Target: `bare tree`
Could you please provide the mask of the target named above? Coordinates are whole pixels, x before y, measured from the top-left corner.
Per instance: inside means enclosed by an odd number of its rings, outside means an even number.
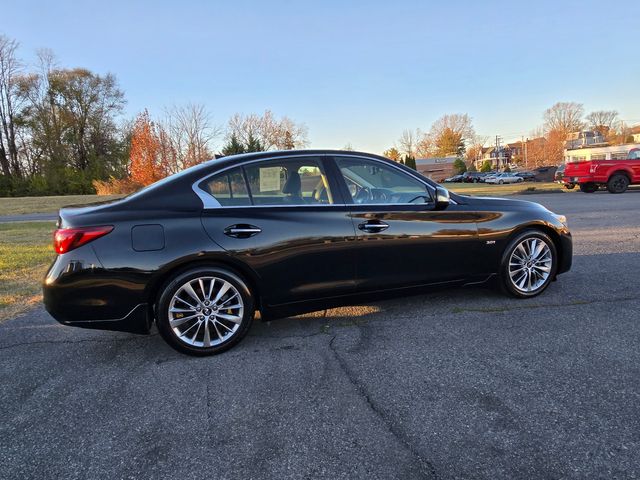
[[[156,128],[160,146],[160,155],[169,172],[173,173],[213,158],[213,141],[222,135],[222,128],[212,123],[211,116],[204,105],[198,104],[186,104],[188,105],[166,109],[164,118],[158,123]]]
[[[475,132],[473,128],[471,118],[466,114],[445,114],[433,123],[427,136],[432,153],[438,155],[448,155],[453,154],[458,155],[462,155],[466,149],[466,145],[471,143],[475,137]]]
[[[587,125],[592,129],[599,132],[603,135],[608,135],[614,128],[619,121],[618,118],[618,112],[614,110],[609,111],[603,110],[590,112],[586,117]]]
[[[407,157],[415,158],[417,154],[418,132],[413,130],[405,129],[402,134],[398,141],[399,150],[401,154]]]
[[[556,131],[565,136],[573,132],[580,131],[584,126],[583,118],[584,112],[583,105],[575,102],[558,102],[544,112],[544,127],[546,132]]]
[[[448,129],[455,133],[460,135],[464,141],[471,141],[475,136],[475,132],[472,125],[472,121],[468,114],[445,114],[433,123],[430,130],[429,135],[434,138],[438,138],[440,136]]]
[[[16,51],[19,46],[18,42],[3,35],[0,35],[0,158],[0,166],[4,175],[22,176],[18,154],[18,147],[16,129],[16,116],[20,107],[20,100],[17,81],[21,71],[22,65],[16,55]]]
[[[236,113],[229,119],[227,131],[227,140],[234,138],[245,146],[257,141],[264,150],[303,148],[308,145],[308,130],[304,124],[299,124],[285,116],[279,119],[270,111],[266,110],[262,115],[253,114],[245,115]]]
[[[481,159],[484,148],[489,138],[488,136],[478,135],[474,135],[473,139],[470,140],[470,143],[466,150],[466,159],[469,164],[473,164]]]

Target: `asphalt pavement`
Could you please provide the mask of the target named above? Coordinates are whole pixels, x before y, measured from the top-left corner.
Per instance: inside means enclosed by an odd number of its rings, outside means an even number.
[[[574,266],[538,298],[518,301],[491,290],[478,288],[429,294],[334,310],[266,323],[256,322],[242,343],[225,354],[209,358],[192,358],[174,352],[158,337],[85,330],[60,326],[40,308],[0,324],[0,479],[176,478],[249,479],[577,478],[639,478],[640,466],[640,191],[617,195],[601,192],[593,194],[555,194],[522,196],[567,216],[574,236]]]

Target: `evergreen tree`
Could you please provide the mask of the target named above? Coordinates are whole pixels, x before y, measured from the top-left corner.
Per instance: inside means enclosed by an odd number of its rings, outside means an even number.
[[[245,145],[245,150],[247,153],[252,152],[260,152],[265,151],[265,149],[259,139],[255,137],[254,136],[253,134],[249,134],[249,135],[246,146]]]
[[[247,151],[246,149],[238,139],[235,134],[232,134],[227,143],[222,150],[222,154],[226,156],[228,155],[232,155],[244,153]]]
[[[467,171],[467,169],[466,165],[462,159],[458,158],[453,162],[454,172],[457,174],[461,174]]]
[[[492,170],[492,165],[490,160],[485,160],[482,166],[480,171],[484,173],[493,171]]]
[[[412,169],[416,170],[416,164],[415,157],[411,156],[406,156],[403,163],[408,167],[412,168]]]

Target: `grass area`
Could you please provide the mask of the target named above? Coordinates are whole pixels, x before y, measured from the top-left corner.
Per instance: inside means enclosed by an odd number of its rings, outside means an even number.
[[[41,299],[41,282],[46,272],[55,255],[52,244],[52,234],[55,227],[52,222],[21,222],[19,223],[0,223],[0,321],[12,317],[28,308]]]
[[[548,182],[521,182],[523,183],[498,185],[479,183],[448,183],[442,184],[448,189],[456,193],[467,195],[492,195],[496,196],[529,193],[567,192],[571,192],[558,183]]]
[[[0,198],[0,215],[15,215],[33,213],[56,213],[59,208],[70,205],[92,203],[120,198],[124,195],[71,195],[67,196],[53,196],[31,197],[16,197]]]

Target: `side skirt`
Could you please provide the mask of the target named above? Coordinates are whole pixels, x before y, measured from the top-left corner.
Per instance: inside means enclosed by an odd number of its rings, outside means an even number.
[[[328,297],[277,305],[269,305],[261,310],[261,320],[269,321],[290,316],[331,308],[352,305],[364,302],[371,302],[421,294],[429,292],[443,290],[453,287],[478,287],[492,285],[497,274],[486,274],[488,275],[476,276],[468,279],[424,285],[383,290],[369,291],[333,297]]]

